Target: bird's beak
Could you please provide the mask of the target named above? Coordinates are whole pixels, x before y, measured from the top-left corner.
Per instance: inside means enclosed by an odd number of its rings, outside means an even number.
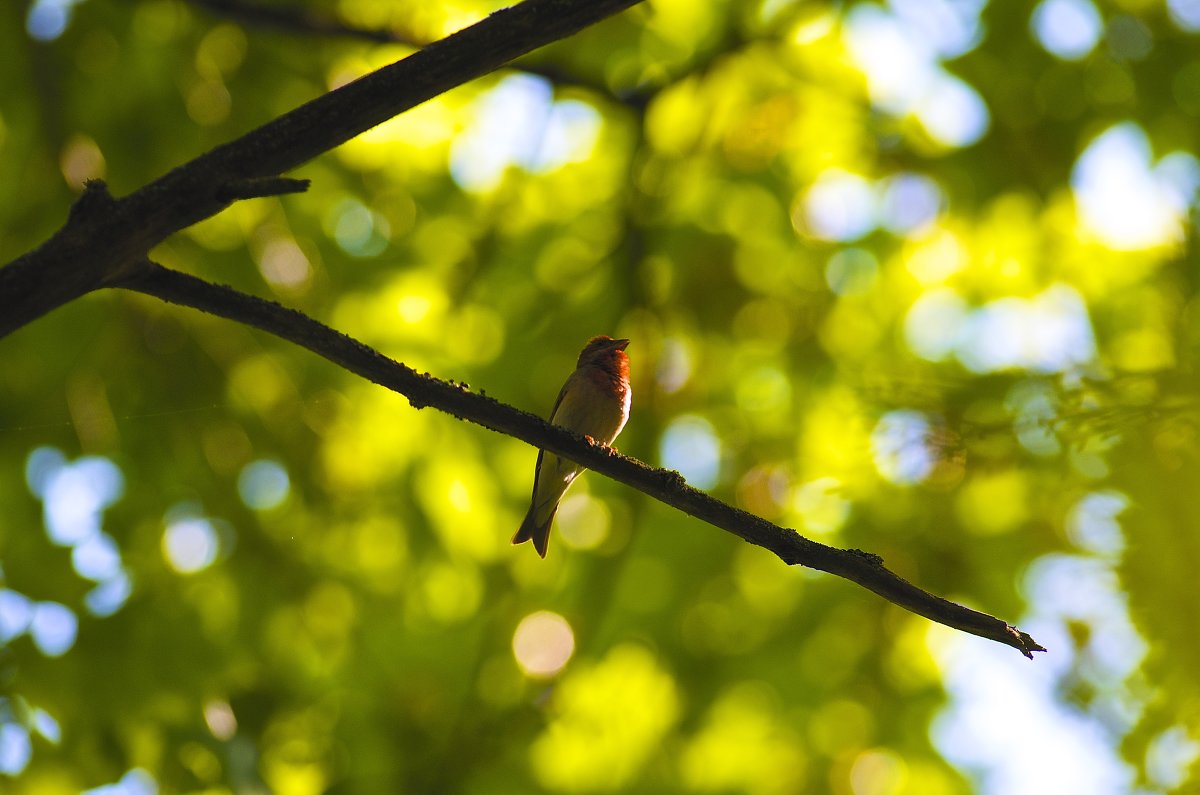
[[[614,350],[624,351],[628,345],[630,341],[629,339],[618,339],[611,342],[610,347],[613,351]]]

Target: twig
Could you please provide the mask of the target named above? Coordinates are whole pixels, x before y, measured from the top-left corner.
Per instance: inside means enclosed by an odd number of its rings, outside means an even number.
[[[449,382],[416,371],[297,311],[145,261],[138,270],[121,279],[116,285],[256,327],[299,345],[360,376],[407,397],[415,408],[431,407],[554,452],[774,553],[787,564],[818,569],[851,580],[905,609],[952,628],[1012,646],[1031,659],[1034,651],[1046,651],[1027,634],[997,618],[927,593],[884,567],[881,558],[869,553],[826,546],[729,505],[687,485],[680,473],[651,467],[489,397],[471,392],[466,385]]]
[[[218,189],[217,198],[226,202],[306,192],[310,185],[310,180],[279,177],[263,177],[234,181],[227,184]]]

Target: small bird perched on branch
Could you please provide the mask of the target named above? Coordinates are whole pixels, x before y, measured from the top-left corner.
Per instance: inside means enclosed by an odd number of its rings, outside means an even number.
[[[590,339],[579,356],[576,368],[564,384],[549,417],[551,423],[586,436],[591,440],[607,446],[617,437],[627,421],[630,408],[629,360],[624,351],[630,341],[601,335]],[[530,509],[511,543],[518,544],[532,539],[536,551],[542,558],[546,557],[550,528],[562,496],[582,469],[573,462],[539,449]]]

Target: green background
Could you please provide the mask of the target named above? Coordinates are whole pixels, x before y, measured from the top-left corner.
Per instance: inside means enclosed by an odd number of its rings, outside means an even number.
[[[107,793],[637,792],[893,793],[1186,791],[1200,726],[1195,570],[1200,561],[1195,357],[1200,340],[1194,222],[1200,83],[1195,3],[1124,0],[1094,6],[1095,42],[1063,59],[1042,46],[1027,2],[855,4],[665,0],[649,3],[399,117],[293,172],[313,184],[304,195],[241,202],[161,245],[156,261],[299,309],[401,361],[544,416],[585,340],[599,332],[631,338],[633,414],[617,445],[625,454],[679,470],[709,493],[826,543],[870,550],[919,586],[1014,622],[1050,649],[1030,664],[1011,649],[934,625],[837,578],[801,570],[595,474],[583,475],[563,502],[546,561],[509,541],[527,507],[535,450],[402,399],[264,333],[131,293],[104,291],[66,305],[0,342],[0,789],[17,793],[73,792],[122,782]],[[49,3],[5,2],[0,22],[0,262],[32,249],[61,225],[85,178],[104,178],[118,196],[327,90],[411,52],[411,46],[268,29],[179,0],[87,0],[68,6],[62,32],[30,23]],[[498,9],[497,3],[329,1],[271,6],[431,42]],[[560,618],[531,626],[534,647],[564,648],[540,627],[569,628],[574,654],[550,676],[530,675],[517,626],[542,610]],[[1082,179],[1084,153],[1118,151],[1141,165]]]

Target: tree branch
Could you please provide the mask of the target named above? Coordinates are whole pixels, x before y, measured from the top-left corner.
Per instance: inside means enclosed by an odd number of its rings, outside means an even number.
[[[235,181],[227,184],[219,189],[217,195],[220,200],[229,202],[248,199],[305,192],[310,185],[310,180],[279,177],[260,177]]]
[[[846,578],[913,612],[954,628],[1012,646],[1028,657],[1044,649],[1028,636],[1001,620],[929,594],[884,568],[877,555],[825,546],[721,502],[687,485],[679,473],[652,468],[481,394],[415,371],[294,310],[155,265],[148,260],[149,250],[171,234],[219,212],[233,200],[303,189],[303,181],[280,179],[281,174],[400,113],[548,43],[568,36],[641,0],[526,0],[397,62],[320,97],[227,144],[207,152],[124,198],[113,198],[101,182],[89,182],[63,227],[41,246],[0,269],[0,338],[59,306],[98,288],[120,286],[251,325],[300,345],[361,376],[403,395],[418,409],[427,405],[559,454],[770,551],[790,565],[802,565]]]
[[[256,327],[299,345],[364,378],[407,397],[415,408],[431,407],[548,450],[638,490],[662,502],[774,553],[786,563],[817,569],[851,580],[905,609],[952,628],[1012,646],[1031,659],[1033,651],[1046,651],[1027,634],[995,617],[937,597],[913,585],[884,567],[881,558],[869,553],[826,546],[722,502],[690,486],[678,472],[651,467],[492,398],[469,391],[467,386],[424,375],[297,311],[145,261],[115,285]]]
[[[575,33],[642,0],[527,0],[430,45],[404,59],[321,96],[235,140],[201,155],[126,197],[78,202],[65,225],[44,244],[0,269],[0,338],[59,306],[119,279],[146,259],[151,248],[175,232],[218,213],[229,204],[225,186],[278,176],[403,112],[468,81],[491,72],[519,56]]]

